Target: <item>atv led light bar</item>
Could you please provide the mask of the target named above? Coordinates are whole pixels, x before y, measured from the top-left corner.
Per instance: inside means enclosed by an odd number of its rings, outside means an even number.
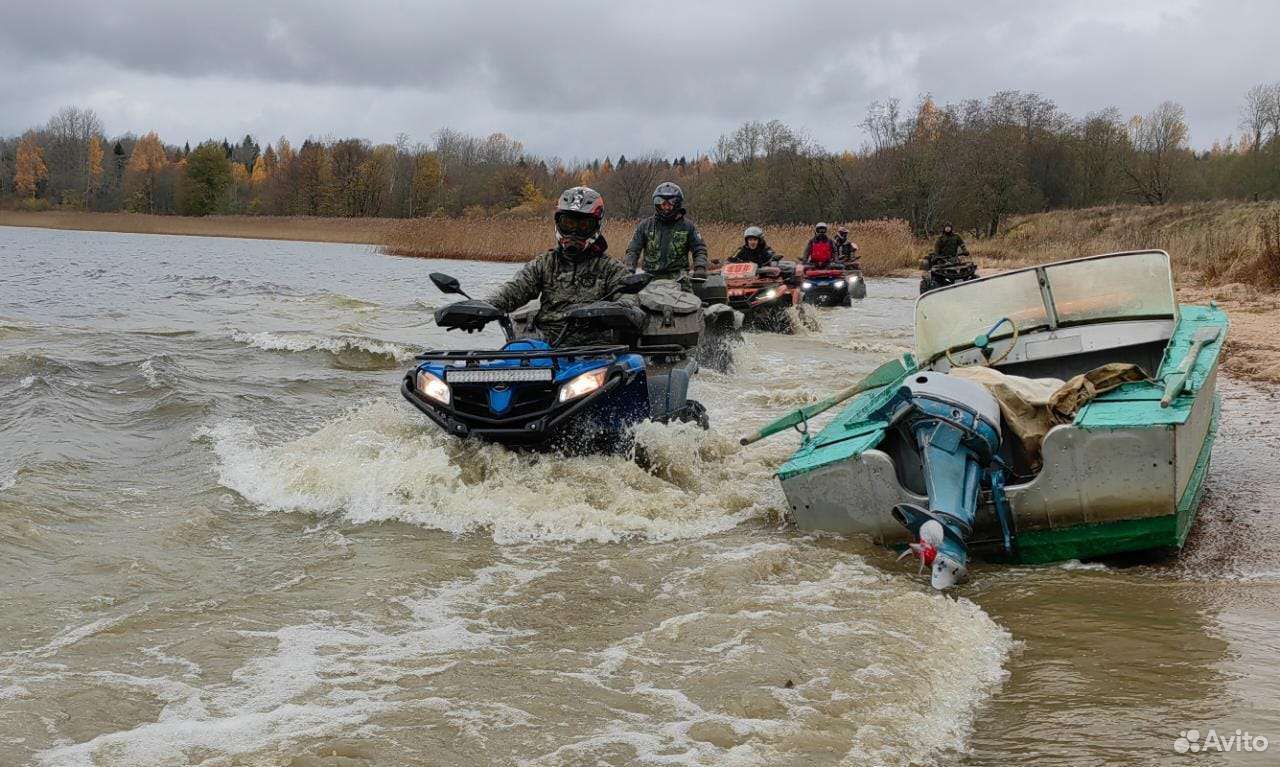
[[[501,383],[524,382],[550,382],[553,378],[553,371],[549,368],[504,368],[500,369],[482,369],[446,370],[446,379],[450,384],[463,383]]]

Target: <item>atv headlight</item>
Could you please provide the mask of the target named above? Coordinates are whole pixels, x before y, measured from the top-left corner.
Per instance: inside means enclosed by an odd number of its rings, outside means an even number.
[[[758,295],[757,300],[763,302],[772,300],[777,297],[779,290],[776,288],[771,288],[762,292]]]
[[[563,403],[578,398],[595,391],[604,385],[606,377],[607,370],[602,368],[582,374],[572,379],[567,383],[561,386],[558,396],[558,402]]]
[[[833,287],[836,289],[840,289],[845,287],[846,282],[842,279],[834,280]]]
[[[443,405],[448,405],[451,400],[451,391],[449,386],[437,376],[424,370],[419,370],[416,377],[416,388],[422,395]]]
[[[813,289],[813,283],[808,281],[804,281],[801,286],[802,290],[807,291]]]

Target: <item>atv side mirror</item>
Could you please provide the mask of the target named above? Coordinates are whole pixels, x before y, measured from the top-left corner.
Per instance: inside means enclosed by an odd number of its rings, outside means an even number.
[[[652,275],[645,273],[633,273],[622,278],[621,284],[619,292],[626,294],[633,293],[637,293],[644,289],[653,279]]]
[[[431,273],[430,278],[435,285],[442,293],[449,294],[460,294],[467,298],[470,298],[462,289],[458,280],[451,276],[441,273]]]

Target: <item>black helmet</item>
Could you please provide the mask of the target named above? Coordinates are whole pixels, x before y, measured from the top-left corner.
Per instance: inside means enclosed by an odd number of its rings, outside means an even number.
[[[943,223],[942,229],[944,232],[951,231],[955,231],[952,223],[948,221]]]
[[[603,197],[593,189],[582,185],[565,190],[558,200],[554,218],[558,243],[565,252],[575,254],[584,252],[600,238],[604,206]]]
[[[653,203],[657,217],[662,220],[667,221],[676,219],[684,212],[683,203],[683,191],[678,185],[672,182],[662,182],[656,188],[653,194]],[[670,200],[674,204],[668,213],[661,208],[663,202]]]

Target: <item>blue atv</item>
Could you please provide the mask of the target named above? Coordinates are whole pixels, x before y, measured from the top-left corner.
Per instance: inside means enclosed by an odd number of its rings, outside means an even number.
[[[535,449],[577,453],[618,452],[629,449],[633,427],[644,420],[691,422],[709,428],[705,407],[688,397],[688,384],[698,365],[692,354],[702,333],[702,303],[671,281],[654,281],[646,274],[625,277],[620,293],[638,294],[628,300],[601,300],[572,310],[561,336],[550,341],[539,336],[536,326],[518,329],[510,316],[487,302],[470,299],[453,277],[433,272],[431,279],[444,294],[460,294],[466,299],[437,309],[434,316],[437,326],[471,333],[498,321],[507,339],[499,350],[431,350],[417,356],[414,367],[406,373],[401,389],[405,398],[449,434]],[[595,336],[611,336],[616,343],[571,346],[558,343],[568,334],[585,329]]]

